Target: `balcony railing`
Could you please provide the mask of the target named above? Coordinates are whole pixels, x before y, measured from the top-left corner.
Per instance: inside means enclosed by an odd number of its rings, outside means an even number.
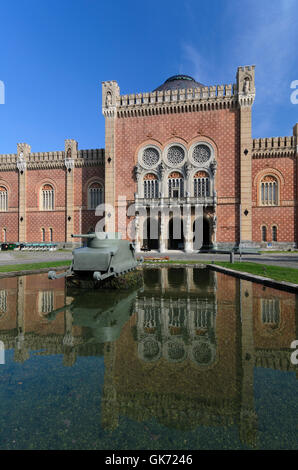
[[[157,198],[136,198],[135,203],[139,205],[146,206],[158,206],[160,205],[171,206],[188,204],[195,205],[202,205],[207,206],[211,205],[216,205],[217,201],[216,194],[211,196],[199,197],[188,197],[164,198],[161,197]]]

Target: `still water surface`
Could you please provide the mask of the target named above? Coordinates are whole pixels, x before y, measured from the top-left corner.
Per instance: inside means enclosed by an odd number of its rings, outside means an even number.
[[[133,291],[82,291],[66,288],[64,279],[49,281],[46,274],[0,279],[0,340],[5,344],[5,364],[0,364],[0,449],[209,449],[298,449],[297,422],[298,412],[297,367],[291,364],[291,342],[298,338],[297,299],[294,295],[203,269],[183,268],[144,269],[144,288]]]

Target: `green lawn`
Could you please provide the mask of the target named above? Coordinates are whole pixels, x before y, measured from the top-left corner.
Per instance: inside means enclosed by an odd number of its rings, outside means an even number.
[[[236,262],[232,264],[228,262],[215,262],[214,264],[221,266],[238,271],[245,272],[269,278],[279,281],[284,281],[293,283],[298,285],[298,269],[292,268],[275,266],[249,262]]]
[[[66,260],[64,261],[43,262],[41,263],[22,264],[8,265],[0,266],[0,272],[8,272],[28,270],[34,270],[44,268],[51,268],[70,265],[71,261],[70,260]]]
[[[298,269],[261,264],[249,262],[236,262],[232,264],[228,262],[215,261],[214,264],[238,271],[254,274],[270,278],[279,281],[284,281],[298,284]],[[51,268],[70,265],[71,261],[69,260],[65,260],[63,261],[59,261],[36,263],[0,266],[0,272],[6,272],[30,270],[35,270],[43,268]],[[211,264],[211,261],[189,260],[166,260],[162,262],[158,260],[155,261],[145,260],[145,264],[156,263],[160,265],[179,264],[183,265],[202,264]]]
[[[145,257],[144,262],[150,264],[150,263],[155,264],[153,263],[168,264],[208,264],[212,263],[210,261],[192,260],[164,260],[160,259],[152,260],[147,260]]]
[[[298,251],[298,250],[268,250],[262,251],[263,250],[259,251],[259,253],[264,254],[279,253],[286,254],[293,253],[297,253]]]
[[[293,283],[298,285],[298,269],[292,268],[282,267],[249,262],[236,262],[232,264],[228,262],[214,261],[213,264],[221,266],[238,271],[244,272],[270,278],[279,281],[284,281]],[[211,264],[210,261],[178,260],[168,260],[159,264]],[[149,264],[155,261],[144,261]]]

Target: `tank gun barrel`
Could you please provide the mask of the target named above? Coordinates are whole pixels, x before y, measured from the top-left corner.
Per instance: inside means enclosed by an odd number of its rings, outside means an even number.
[[[96,235],[94,234],[71,234],[71,237],[74,238],[95,238]]]

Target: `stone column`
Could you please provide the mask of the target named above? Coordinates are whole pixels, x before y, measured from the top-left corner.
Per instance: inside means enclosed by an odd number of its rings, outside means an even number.
[[[211,222],[212,237],[211,241],[212,243],[213,249],[216,249],[217,245],[216,240],[217,222],[217,217],[215,214],[211,219],[210,224]]]
[[[78,143],[74,140],[68,138],[65,142],[65,157],[66,179],[66,204],[65,202],[66,210],[66,242],[73,243],[71,236],[74,232],[74,177],[75,159],[77,158],[78,148]]]
[[[187,267],[186,269],[185,267],[186,275],[186,288],[187,292],[191,292],[194,288],[193,277],[193,268],[191,268]]]
[[[252,150],[251,119],[251,111],[255,96],[255,66],[247,66],[243,67],[239,67],[237,73],[238,104],[239,106],[240,133],[240,193],[241,215],[240,241],[244,246],[252,244],[252,156],[251,158]]]
[[[183,207],[183,220],[184,242],[184,251],[187,253],[192,253],[193,251],[193,237],[191,223],[191,206],[189,203],[189,197],[187,197],[187,202]]]
[[[117,399],[117,393],[114,381],[114,372],[116,356],[116,342],[109,342],[104,344],[104,361],[105,369],[104,378],[103,393],[101,403],[101,424],[103,429],[109,431],[113,431],[118,427],[119,421],[119,405]]]
[[[296,228],[296,238],[295,243],[296,241],[296,247],[298,247],[298,219],[297,215],[298,205],[298,124],[297,122],[293,128],[294,143],[296,150],[296,197],[296,208],[295,212]]]
[[[185,163],[184,168],[186,178],[185,183],[185,196],[191,196],[191,181],[190,177],[191,173],[191,168],[192,168],[190,164],[189,163]]]
[[[139,215],[136,215],[135,218],[135,242],[136,252],[140,252],[141,248],[140,231],[140,219]]]
[[[116,121],[117,117],[116,106],[117,100],[120,96],[120,90],[116,81],[107,81],[102,83],[102,112],[105,118],[105,203],[106,207],[105,222],[105,232],[115,232],[115,219],[113,216],[112,211],[116,212],[116,186],[115,188],[116,180],[116,160],[115,143]]]
[[[247,445],[254,447],[256,445],[257,435],[257,416],[255,411],[254,396],[254,371],[255,355],[253,331],[253,287],[252,283],[244,280],[240,280],[240,300],[241,328],[242,380],[241,399],[240,422],[239,426],[240,440]]]
[[[70,307],[65,309],[64,317],[64,321],[65,329],[64,327],[63,348],[63,365],[69,367],[73,366],[75,364],[77,355],[74,348],[73,325],[73,317],[72,312]],[[66,296],[66,305],[70,305],[74,298]]]
[[[17,146],[17,168],[19,173],[18,184],[18,193],[19,197],[18,206],[19,215],[18,222],[18,226],[19,230],[18,239],[19,242],[26,242],[26,229],[27,225],[26,210],[26,192],[27,172],[26,168],[29,155],[31,151],[31,147],[25,143],[18,143]]]
[[[25,302],[26,278],[26,276],[22,276],[17,278],[17,300],[16,323],[16,327],[17,333],[15,346],[14,353],[14,358],[15,362],[24,363],[29,357],[29,349],[25,343],[25,308],[24,310]]]
[[[163,294],[168,288],[168,269],[163,267],[161,269],[161,288]]]
[[[167,249],[166,242],[166,237],[167,239],[166,233],[167,219],[165,214],[165,210],[163,202],[163,197],[161,197],[160,202],[160,233],[159,238],[160,236],[159,245],[159,249],[160,253],[165,253]]]

